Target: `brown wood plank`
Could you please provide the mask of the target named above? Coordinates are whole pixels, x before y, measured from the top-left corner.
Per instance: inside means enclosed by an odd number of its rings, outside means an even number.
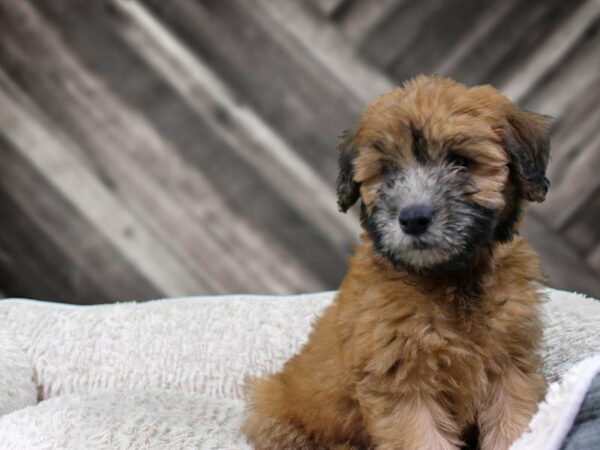
[[[9,296],[48,299],[70,303],[87,304],[111,301],[156,298],[166,295],[143,276],[70,204],[62,197],[4,136],[0,135],[0,198],[2,222],[0,226],[0,278],[3,291]]]

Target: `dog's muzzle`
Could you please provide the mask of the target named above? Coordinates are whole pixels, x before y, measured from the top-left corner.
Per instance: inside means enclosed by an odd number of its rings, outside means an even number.
[[[434,211],[431,206],[423,204],[418,204],[414,205],[411,205],[404,208],[400,211],[399,220],[403,232],[409,235],[421,235],[428,229],[433,220],[434,215]]]

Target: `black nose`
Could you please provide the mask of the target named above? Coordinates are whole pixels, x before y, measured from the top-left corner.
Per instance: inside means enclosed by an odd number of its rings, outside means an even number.
[[[402,209],[400,213],[399,219],[402,230],[407,234],[414,235],[418,235],[424,233],[432,222],[434,214],[433,207],[426,205],[412,205]]]

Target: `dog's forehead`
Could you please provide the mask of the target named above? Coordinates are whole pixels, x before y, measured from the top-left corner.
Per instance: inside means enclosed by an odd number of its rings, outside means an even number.
[[[515,106],[490,86],[468,88],[449,79],[433,79],[420,77],[404,86],[380,97],[365,112],[353,137],[359,153],[354,161],[354,180],[359,183],[362,202],[367,205],[372,203],[388,169],[411,168],[431,164],[435,167],[448,160],[446,155],[457,155],[473,161],[470,177],[480,192],[470,197],[482,204],[496,206],[503,202],[502,191],[507,178],[509,158],[502,145],[502,128],[505,123],[505,111]]]
[[[502,107],[506,107],[506,99],[494,89],[488,86],[470,88],[448,79],[419,77],[402,87],[381,96],[367,108],[359,123],[357,138],[359,146],[377,146],[393,151],[400,156],[408,159],[413,156],[413,145],[416,139],[422,140],[423,148],[433,155],[468,142],[499,141],[499,131],[503,123]]]

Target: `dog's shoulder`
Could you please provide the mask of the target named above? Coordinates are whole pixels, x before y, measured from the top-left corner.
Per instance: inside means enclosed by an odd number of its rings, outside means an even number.
[[[541,282],[545,280],[541,267],[539,257],[531,247],[525,238],[518,236],[511,241],[506,243],[500,244],[495,253],[495,271],[499,279],[502,284]]]

